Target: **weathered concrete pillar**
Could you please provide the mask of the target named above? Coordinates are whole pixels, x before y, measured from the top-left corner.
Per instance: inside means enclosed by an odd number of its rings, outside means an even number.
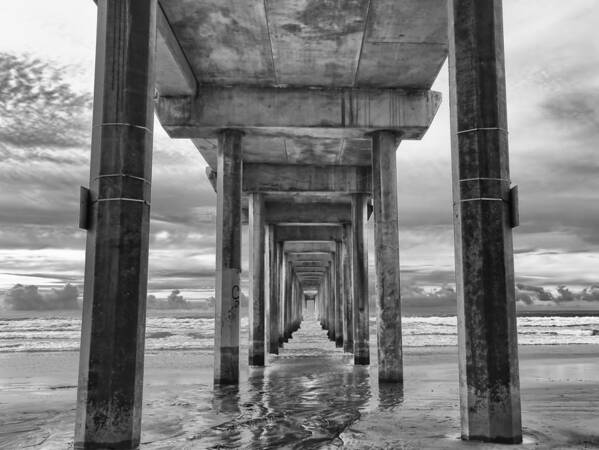
[[[452,116],[452,151],[456,272],[458,303],[458,329],[462,438],[507,443],[520,443],[522,438],[518,364],[510,200],[510,188],[501,0],[449,0],[450,103]]]
[[[242,132],[235,130],[224,130],[219,134],[217,158],[217,217],[216,228],[217,234],[216,257],[216,299],[214,384],[237,384],[239,377],[239,314],[241,258],[241,205],[242,151],[241,146]]]
[[[379,382],[403,382],[400,288],[399,241],[396,153],[398,140],[396,135],[389,131],[377,131],[371,134],[372,142],[372,187],[374,211],[374,226],[377,314],[378,372]]]
[[[288,342],[290,335],[291,301],[292,295],[293,280],[293,276],[291,263],[286,259],[285,276],[285,283],[284,306],[284,342]]]
[[[286,256],[284,250],[284,246],[282,242],[277,242],[277,272],[276,276],[277,280],[277,301],[279,313],[278,317],[279,339],[279,347],[282,347],[284,342],[284,306],[285,278]]]
[[[279,305],[278,282],[278,253],[274,230],[274,226],[270,225],[268,228],[268,233],[269,277],[269,316],[269,334],[268,351],[272,354],[278,354],[279,344]]]
[[[367,250],[364,237],[365,231],[366,213],[366,204],[367,198],[365,194],[352,194],[352,227],[353,235],[352,242],[353,246],[352,253],[353,287],[354,343],[354,363],[358,365],[368,365],[370,362],[369,347],[369,313],[368,290],[368,263]]]
[[[335,337],[336,347],[343,348],[343,341],[344,337],[343,332],[343,316],[342,273],[342,244],[339,240],[336,244],[336,249],[334,266],[335,278]]]
[[[323,282],[324,288],[325,312],[325,325],[324,327],[327,331],[327,336],[330,340],[331,326],[330,319],[331,315],[330,300],[331,300],[330,295],[330,276],[328,271],[324,273]]]
[[[327,279],[326,277],[327,283],[328,309],[328,314],[327,318],[328,326],[328,331],[327,335],[330,340],[335,341],[335,293],[334,288],[335,284],[334,277],[334,270],[331,261],[328,264]]]
[[[343,347],[345,352],[353,352],[354,347],[353,302],[353,288],[351,268],[351,250],[352,228],[351,224],[345,224],[344,229],[342,250],[343,288],[344,301],[343,316]]]
[[[264,366],[265,358],[265,287],[264,272],[265,233],[264,210],[264,199],[261,193],[251,193],[249,197],[249,233],[250,249],[249,274],[251,302],[249,309],[249,366]]]
[[[156,36],[156,1],[102,0],[98,4],[95,88],[90,175],[91,207],[88,213],[88,223],[82,329],[74,447],[78,449],[99,448],[137,448],[140,440],[144,353],[145,313],[146,309],[153,123],[154,51]]]

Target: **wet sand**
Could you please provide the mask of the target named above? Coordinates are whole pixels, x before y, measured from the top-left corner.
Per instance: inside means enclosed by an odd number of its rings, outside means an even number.
[[[278,356],[271,357],[266,369],[250,369],[242,364],[240,388],[212,389],[212,356],[209,352],[189,351],[163,351],[146,354],[142,449],[264,448],[387,448],[391,449],[502,448],[507,446],[460,441],[456,349],[451,347],[407,348],[405,358],[405,383],[402,391],[394,386],[377,386],[376,363],[368,367],[353,367],[352,356],[335,348],[315,321],[305,323]],[[586,345],[564,346],[521,346],[520,361],[524,444],[509,448],[599,448],[599,349]],[[71,447],[74,421],[78,356],[76,352],[52,353],[0,354],[0,449],[63,449]],[[247,353],[241,353],[242,362],[247,362]]]

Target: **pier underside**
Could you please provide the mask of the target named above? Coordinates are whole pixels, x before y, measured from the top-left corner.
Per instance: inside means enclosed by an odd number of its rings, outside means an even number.
[[[265,0],[98,0],[97,66],[83,331],[75,446],[79,448],[136,448],[140,433],[151,170],[153,112],[171,138],[191,139],[208,164],[207,173],[216,193],[216,295],[214,365],[214,386],[239,383],[242,224],[249,227],[249,366],[264,366],[300,327],[309,300],[328,338],[350,355],[354,366],[365,366],[377,358],[379,384],[403,384],[396,151],[402,140],[421,139],[440,106],[441,96],[430,89],[449,53],[451,95],[457,289],[459,309],[461,415],[463,438],[515,443],[521,441],[518,369],[515,322],[511,228],[513,223],[506,130],[501,0]],[[368,251],[374,251],[376,281],[377,355],[370,355]],[[368,249],[365,228],[368,220],[374,221],[374,245]]]

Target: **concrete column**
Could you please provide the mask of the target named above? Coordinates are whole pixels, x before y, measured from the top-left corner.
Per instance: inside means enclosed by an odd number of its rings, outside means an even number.
[[[372,185],[374,212],[375,268],[376,274],[377,318],[378,366],[379,382],[403,382],[400,288],[399,239],[396,160],[397,136],[391,131],[378,131],[371,134],[372,140]]]
[[[279,305],[277,267],[278,267],[277,260],[278,257],[277,244],[274,233],[274,226],[270,225],[268,228],[268,235],[269,247],[268,251],[269,257],[269,277],[268,277],[270,286],[269,293],[269,334],[268,351],[272,354],[278,354],[279,342]]]
[[[217,234],[216,257],[216,306],[214,363],[214,384],[237,384],[239,377],[239,314],[241,258],[241,199],[242,151],[241,147],[242,133],[237,130],[224,130],[219,134],[217,158],[217,219],[216,228]]]
[[[330,311],[329,308],[329,301],[330,293],[328,287],[328,274],[325,272],[322,279],[323,300],[324,304],[323,308],[323,319],[324,323],[323,327],[327,332],[327,338],[329,335],[329,323],[328,323]]]
[[[342,258],[343,280],[343,293],[344,299],[343,318],[343,347],[345,352],[353,352],[354,345],[353,304],[353,286],[351,268],[351,250],[352,228],[351,224],[344,224],[344,236],[342,248],[343,252]]]
[[[291,263],[288,261],[286,261],[285,272],[285,283],[284,306],[284,341],[287,342],[290,336],[290,332],[291,302],[293,281]]]
[[[87,237],[82,329],[74,447],[78,449],[97,448],[137,448],[140,440],[144,353],[145,313],[146,309],[153,123],[154,51],[156,36],[156,1],[106,0],[98,2],[95,87],[90,174],[91,206],[87,217],[89,226]]]
[[[276,276],[277,280],[277,301],[279,313],[278,315],[279,343],[279,347],[282,347],[284,342],[284,299],[286,258],[282,242],[277,242],[277,272]]]
[[[369,347],[369,314],[368,291],[368,263],[367,250],[364,237],[365,232],[366,212],[366,202],[367,198],[365,194],[352,194],[352,225],[353,237],[352,241],[353,247],[352,251],[353,267],[353,290],[354,340],[354,363],[358,365],[368,365],[370,362]]]
[[[328,313],[327,317],[328,329],[327,327],[328,332],[327,335],[330,340],[335,341],[335,298],[334,285],[335,287],[334,278],[333,267],[330,261],[328,265],[327,278]]]
[[[265,237],[264,212],[264,199],[262,194],[258,193],[253,193],[249,195],[249,239],[250,243],[249,274],[251,302],[249,309],[249,366],[264,366],[265,356],[265,297],[264,266]]]
[[[342,244],[340,240],[336,244],[336,249],[334,266],[335,278],[335,337],[336,347],[340,348],[343,347],[343,341],[344,337],[343,332],[343,312],[342,279]]]
[[[462,438],[505,443],[520,443],[522,439],[518,365],[513,254],[509,192],[510,188],[501,0],[449,0],[449,39],[450,101],[452,120],[452,152],[456,270],[458,305],[458,331]]]
[[[287,280],[288,276],[287,269],[288,264],[287,260],[287,256],[284,251],[281,253],[280,276],[280,297],[279,302],[280,308],[280,337],[279,344],[281,348],[286,341],[285,336],[286,323],[285,318],[285,308],[286,310],[285,300],[287,288]]]

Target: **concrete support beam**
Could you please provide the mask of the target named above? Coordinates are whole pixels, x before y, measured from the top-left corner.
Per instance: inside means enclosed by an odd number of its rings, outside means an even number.
[[[343,341],[344,337],[343,332],[343,292],[342,279],[343,275],[342,270],[342,241],[337,241],[337,251],[335,255],[336,257],[333,265],[334,269],[335,287],[335,304],[334,308],[335,310],[334,314],[335,318],[335,337],[336,347],[343,348]]]
[[[362,138],[364,133],[378,129],[388,129],[403,133],[405,139],[420,139],[429,127],[441,101],[441,93],[425,90],[373,89],[338,88],[334,89],[319,89],[294,87],[284,88],[239,86],[231,87],[212,86],[208,89],[201,89],[196,96],[160,97],[157,106],[158,115],[162,125],[172,138],[213,138],[222,128],[242,128],[252,134],[268,136],[307,136],[319,138]]]
[[[287,253],[289,260],[294,262],[296,265],[305,262],[315,262],[319,264],[325,264],[332,259],[332,254],[328,252],[288,252]],[[294,243],[288,242],[286,244],[287,248]]]
[[[314,203],[295,203],[291,209],[288,202],[266,202],[265,221],[268,223],[281,225],[286,224],[335,224],[346,223],[351,220],[351,207],[349,203],[316,202]]]
[[[282,245],[274,240],[274,226],[268,226],[268,231],[269,249],[268,253],[269,257],[269,281],[270,285],[269,294],[269,308],[268,321],[269,327],[268,352],[272,354],[278,354],[279,342],[279,304],[280,300],[279,293],[279,259],[282,252]]]
[[[458,331],[462,438],[515,444],[522,441],[512,237],[509,198],[510,181],[508,157],[508,144],[501,0],[449,0],[450,100],[452,123],[452,152],[456,270],[458,305]]]
[[[288,225],[283,226],[277,226],[275,230],[275,234],[277,241],[336,241],[341,239],[342,235],[342,228],[339,226],[322,226],[318,225],[314,226],[310,225]]]
[[[78,449],[99,448],[137,448],[140,442],[146,308],[152,155],[154,72],[154,50],[156,38],[156,1],[99,1],[93,124],[90,175],[91,206],[88,215],[84,297],[74,447]]]
[[[264,211],[264,199],[261,193],[250,194],[249,203],[250,216],[249,231],[250,251],[249,265],[250,298],[249,317],[249,366],[264,366],[265,358],[265,289],[264,272],[265,234]]]
[[[328,166],[256,163],[245,163],[243,170],[243,192],[250,192],[277,193],[286,192],[291,193],[295,192],[310,193],[371,193],[371,169],[366,166]]]
[[[367,197],[362,194],[354,194],[352,197],[352,229],[353,233],[352,242],[353,298],[354,302],[353,306],[354,338],[354,363],[358,365],[366,365],[370,364],[369,344],[369,313],[368,290],[368,263],[367,248],[365,244],[365,237],[366,207]]]
[[[295,266],[294,264],[294,270],[296,274],[319,274],[324,273],[327,269],[326,267],[322,266]]]
[[[216,245],[216,288],[215,349],[214,380],[215,384],[237,384],[239,379],[239,312],[240,290],[241,254],[241,189],[242,151],[241,147],[242,133],[236,130],[225,130],[219,135],[218,146],[217,192]]]
[[[289,254],[298,253],[303,253],[307,254],[314,253],[334,253],[336,250],[336,246],[335,242],[327,242],[323,241],[315,242],[288,242],[290,241],[284,243],[284,251]]]
[[[299,269],[306,268],[324,268],[329,260],[331,259],[329,258],[325,259],[327,260],[320,260],[322,261],[314,260],[305,260],[293,261],[293,264],[297,271],[302,271]]]
[[[397,174],[396,161],[397,135],[388,131],[378,131],[372,134],[372,156],[375,258],[377,307],[378,374],[379,382],[403,382],[401,315],[400,292],[399,235],[397,190]]]
[[[352,224],[345,224],[342,244],[342,260],[343,282],[343,296],[344,300],[343,305],[343,347],[345,352],[353,352],[354,348],[354,335],[353,312],[353,291],[352,268],[352,257],[351,253],[352,243]]]
[[[189,64],[169,23],[160,4],[158,4],[156,25],[158,30],[156,42],[156,89],[160,96],[176,96],[187,95],[194,96],[197,88],[197,82]]]

